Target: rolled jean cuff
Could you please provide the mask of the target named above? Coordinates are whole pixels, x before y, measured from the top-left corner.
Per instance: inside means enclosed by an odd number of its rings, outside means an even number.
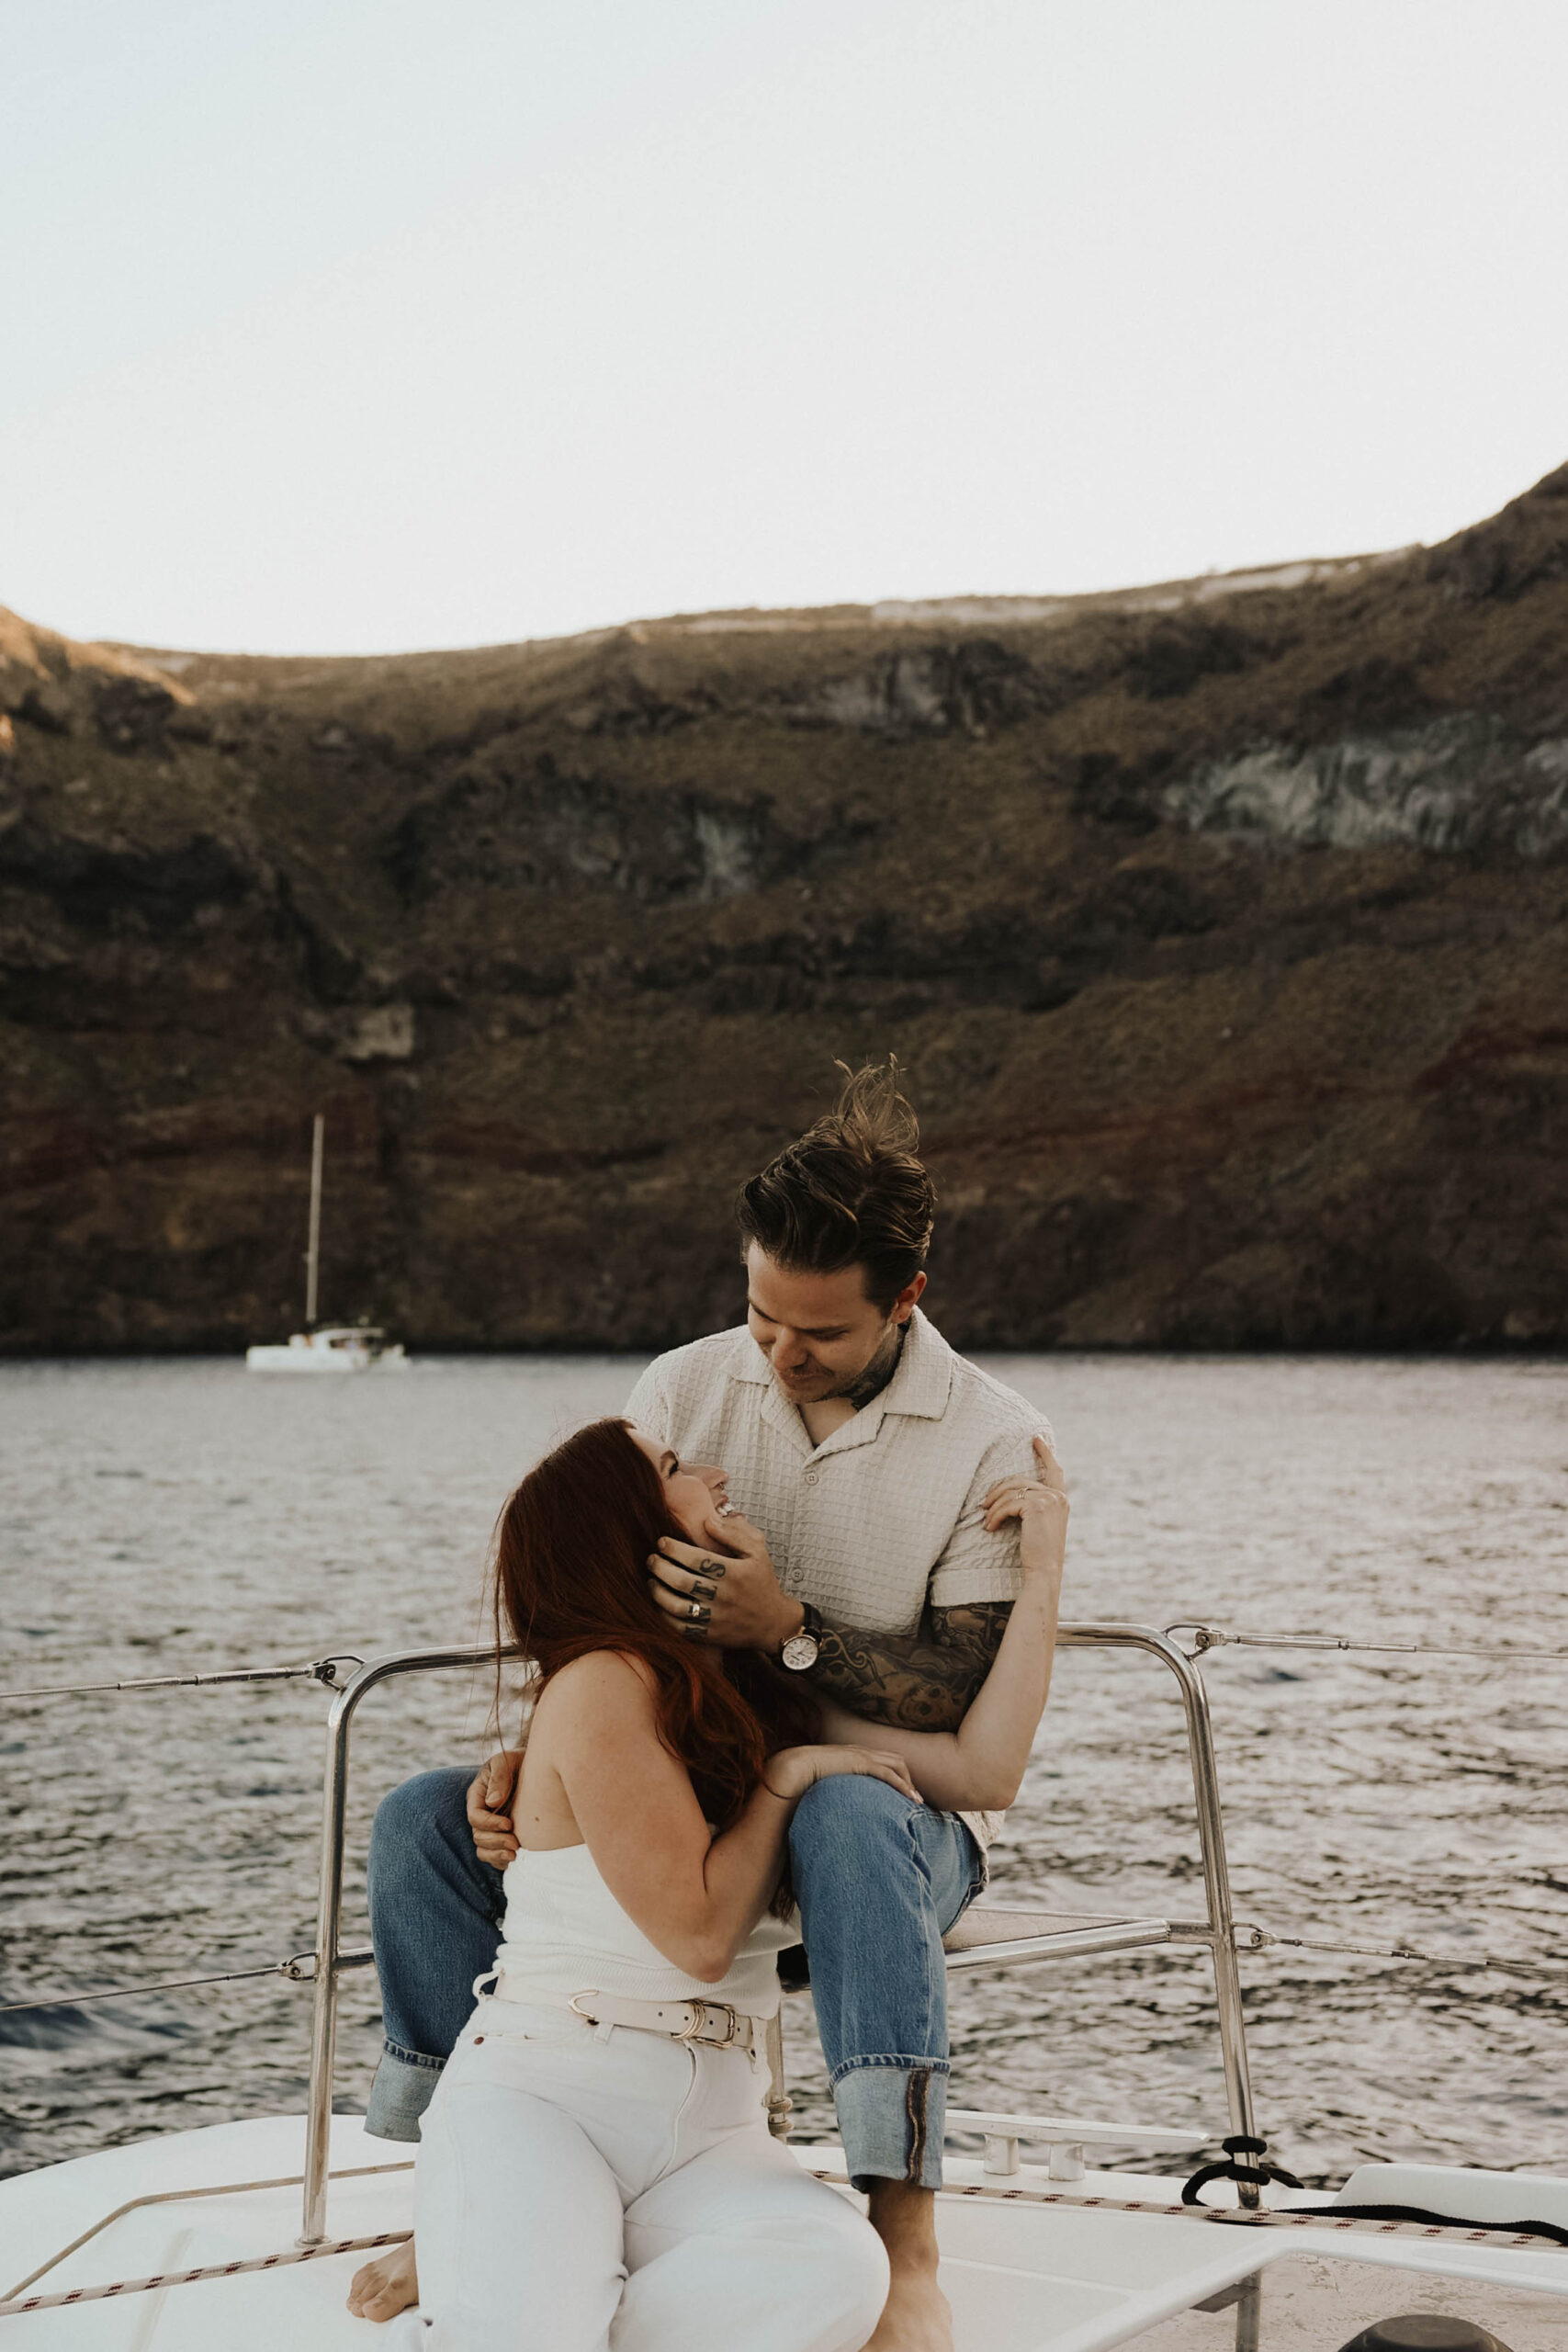
[[[404,2052],[387,2045],[379,2061],[368,2099],[364,2129],[367,2134],[391,2141],[416,2142],[420,2139],[420,2120],[434,2094],[444,2062],[433,2057]]]
[[[890,2056],[852,2062],[833,2083],[833,2095],[850,2178],[856,2189],[866,2190],[874,2179],[890,2178],[933,2189],[942,2187],[948,2064],[940,2059]]]

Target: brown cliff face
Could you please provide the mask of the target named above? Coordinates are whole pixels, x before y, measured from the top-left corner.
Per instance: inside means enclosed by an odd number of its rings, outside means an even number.
[[[908,1063],[942,1200],[931,1304],[952,1338],[967,1345],[1330,1346],[1556,1345],[1568,1324],[1568,468],[1447,547],[1107,597],[674,620],[554,643],[389,660],[244,660],[76,645],[0,616],[1,1328],[10,1351],[234,1347],[298,1324],[310,1114],[329,1121],[322,1312],[381,1319],[419,1346],[652,1346],[732,1320],[740,1298],[728,1203],[736,1183],[821,1104],[843,1059],[897,1050]]]

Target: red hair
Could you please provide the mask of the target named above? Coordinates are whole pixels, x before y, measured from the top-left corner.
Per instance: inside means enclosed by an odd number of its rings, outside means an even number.
[[[640,1661],[653,1675],[656,1720],[662,1745],[687,1769],[705,1817],[720,1831],[732,1825],[761,1780],[767,1756],[778,1748],[820,1736],[815,1700],[751,1652],[724,1652],[688,1639],[649,1594],[647,1562],[663,1536],[688,1537],[671,1511],[662,1476],[620,1419],[589,1423],[545,1456],[519,1483],[498,1520],[492,1560],[498,1646],[509,1635],[539,1669],[538,1690],[572,1659],[595,1651],[611,1650]]]

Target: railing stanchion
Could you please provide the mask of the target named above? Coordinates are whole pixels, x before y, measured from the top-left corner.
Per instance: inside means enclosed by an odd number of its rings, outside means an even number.
[[[358,1702],[378,1682],[402,1675],[426,1671],[493,1666],[498,1655],[492,1645],[399,1653],[367,1662],[340,1691],[329,1714],[323,1808],[304,2171],[301,2247],[323,2243],[333,2107],[350,1727]],[[503,1660],[520,1657],[520,1650],[509,1645],[499,1653]]]
[[[304,2165],[301,2247],[324,2241],[334,2061],[349,1738],[353,1711],[363,1677],[357,1677],[335,1700],[329,1713],[312,2007],[310,2065]]]
[[[1067,1623],[1057,1636],[1064,1646],[1138,1646],[1158,1657],[1177,1678],[1183,1701],[1205,1889],[1209,1944],[1213,1973],[1218,2026],[1232,2132],[1256,2136],[1246,2041],[1243,2003],[1217,1768],[1206,1690],[1193,1659],[1167,1635],[1148,1627]],[[1243,2206],[1256,2208],[1259,2200],[1257,2186],[1242,2182],[1237,2189]]]

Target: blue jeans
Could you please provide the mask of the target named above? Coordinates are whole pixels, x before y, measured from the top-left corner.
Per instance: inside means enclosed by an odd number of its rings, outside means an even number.
[[[909,1802],[886,1784],[859,1774],[817,1782],[797,1807],[790,1835],[791,1860],[819,2029],[851,2177],[863,2188],[877,2177],[940,2186],[949,2052],[942,1938],[983,1883],[983,1860],[975,1838],[956,1816]],[[477,1857],[465,1815],[468,1770],[425,1773],[389,1793],[377,1812],[370,1848],[367,1898],[382,1994],[386,2045],[368,2103],[367,2131],[387,2139],[413,2140],[440,2072],[473,2007],[472,1981],[493,1967],[504,1903],[501,1875]]]

